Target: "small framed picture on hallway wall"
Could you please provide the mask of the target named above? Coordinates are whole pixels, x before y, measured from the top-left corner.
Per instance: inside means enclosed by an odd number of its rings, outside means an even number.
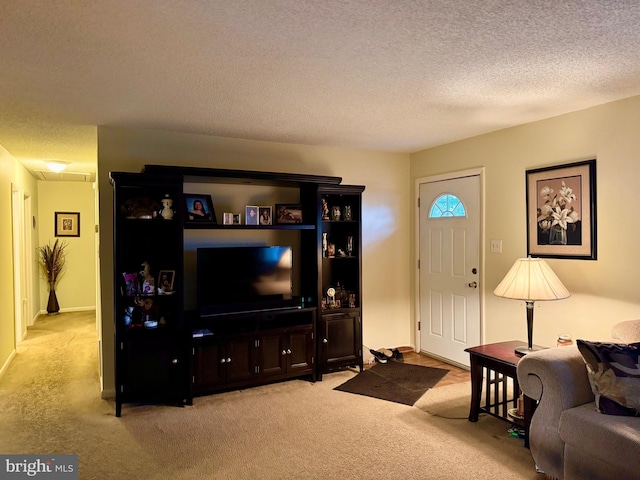
[[[80,237],[80,212],[55,212],[55,218],[54,222],[55,226],[55,237]]]

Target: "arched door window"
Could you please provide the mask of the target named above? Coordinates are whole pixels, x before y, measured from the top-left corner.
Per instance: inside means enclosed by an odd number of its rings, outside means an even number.
[[[458,217],[466,217],[466,210],[462,202],[457,196],[450,194],[443,194],[437,198],[432,205],[429,214],[429,218]]]

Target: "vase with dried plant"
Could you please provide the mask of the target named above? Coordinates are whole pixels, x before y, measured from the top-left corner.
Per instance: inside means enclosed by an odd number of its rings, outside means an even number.
[[[40,260],[40,265],[43,273],[49,284],[49,296],[47,306],[47,313],[51,315],[59,312],[59,305],[55,291],[55,288],[65,268],[65,262],[66,248],[68,244],[64,241],[56,240],[52,245],[49,243],[43,246],[38,247]]]

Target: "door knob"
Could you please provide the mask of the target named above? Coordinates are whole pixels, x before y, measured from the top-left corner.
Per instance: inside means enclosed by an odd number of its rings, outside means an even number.
[[[478,285],[476,281],[474,281],[468,284],[468,286],[472,288],[477,288]]]

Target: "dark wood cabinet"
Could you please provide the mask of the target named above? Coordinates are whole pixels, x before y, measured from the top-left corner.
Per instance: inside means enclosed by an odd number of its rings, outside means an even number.
[[[120,416],[123,402],[161,402],[191,403],[193,396],[290,378],[307,377],[314,382],[326,373],[353,366],[362,368],[362,290],[361,263],[362,241],[361,227],[363,186],[342,185],[339,177],[171,166],[146,165],[141,173],[114,172],[110,174],[114,190],[114,248],[116,415]],[[261,245],[270,246],[280,244],[292,246],[294,259],[293,296],[300,301],[294,308],[199,316],[194,306],[196,285],[195,250],[200,247]],[[300,221],[267,225],[223,224],[223,212],[244,212],[244,205],[253,205],[265,195],[271,195],[274,220],[277,202],[293,206]],[[212,196],[218,221],[185,222],[185,201],[193,192]],[[195,335],[196,330],[209,330],[209,335]],[[242,199],[234,199],[240,190]]]
[[[308,308],[242,315],[224,315],[208,324],[212,335],[193,339],[193,391],[196,395],[278,379],[307,376],[315,381],[315,350],[313,329],[316,323],[315,308]],[[239,333],[239,328],[246,332]]]
[[[128,402],[154,401],[177,402],[190,401],[188,383],[184,380],[189,368],[185,353],[188,337],[184,327],[182,297],[178,290],[183,278],[183,241],[181,217],[179,213],[169,219],[161,216],[162,200],[169,198],[173,203],[181,200],[182,184],[169,177],[123,173],[111,173],[114,189],[114,278],[116,415],[120,416],[122,404]],[[162,285],[162,277],[170,276],[174,287]]]
[[[326,373],[352,366],[362,366],[362,341],[360,313],[358,309],[351,309],[340,312],[323,314],[320,322],[322,371]]]
[[[318,188],[318,204],[320,208],[318,236],[319,254],[319,308],[320,314],[318,343],[319,361],[319,374],[328,373],[350,367],[358,367],[362,372],[363,366],[361,317],[362,285],[361,262],[362,240],[361,215],[363,186],[331,185]]]

